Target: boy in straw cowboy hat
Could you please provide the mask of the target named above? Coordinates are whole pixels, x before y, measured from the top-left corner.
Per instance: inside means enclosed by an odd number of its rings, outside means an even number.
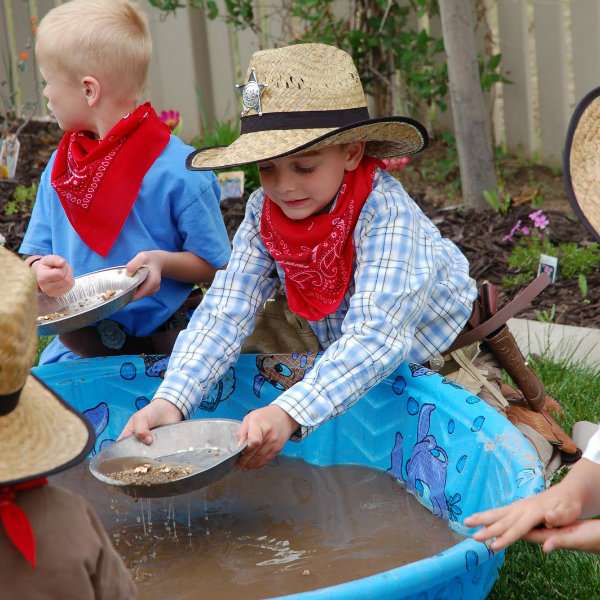
[[[600,553],[600,520],[584,518],[600,514],[600,428],[596,428],[583,427],[592,433],[582,458],[561,482],[539,495],[519,501],[509,506],[474,515],[464,522],[469,526],[485,526],[473,536],[480,541],[493,539],[491,548],[499,550],[520,538],[543,544],[543,550],[547,552],[560,548],[565,548]],[[600,122],[600,87],[593,90],[579,103],[572,117],[568,131],[563,160],[566,193],[575,212],[594,237],[600,241],[600,212],[599,208],[600,172],[600,138],[598,126]],[[592,425],[583,421],[581,425]]]
[[[48,485],[47,477],[73,466],[83,460],[93,446],[94,435],[89,424],[29,372],[34,359],[36,348],[36,304],[37,286],[32,273],[17,256],[0,247],[0,271],[4,279],[0,292],[0,597],[34,600],[38,598],[124,600],[136,597],[134,583],[93,510],[84,499],[60,488]]]
[[[184,159],[193,148],[171,134],[149,103],[140,103],[151,55],[151,39],[146,17],[135,3],[124,0],[71,0],[49,11],[41,21],[36,36],[36,55],[45,84],[44,92],[49,106],[65,134],[42,175],[35,205],[20,251],[26,255],[42,291],[51,296],[63,295],[73,284],[73,276],[125,264],[130,274],[144,264],[149,270],[148,276],[137,292],[135,301],[100,323],[54,339],[41,356],[41,364],[82,356],[169,352],[180,324],[178,311],[189,296],[194,283],[211,281],[217,268],[226,264],[231,248],[219,208],[219,185],[213,173],[191,173],[184,168]]]
[[[466,259],[453,243],[445,239],[394,178],[383,170],[382,158],[407,156],[425,148],[428,136],[419,122],[403,117],[369,118],[364,92],[351,56],[335,47],[319,44],[302,44],[254,53],[248,71],[248,82],[239,86],[244,106],[240,136],[231,146],[200,150],[188,159],[189,168],[202,170],[258,163],[262,187],[249,198],[245,218],[236,235],[232,257],[226,270],[218,274],[202,305],[176,343],[166,375],[152,403],[132,417],[122,435],[133,433],[148,443],[152,440],[149,428],[187,418],[239,353],[244,340],[253,330],[257,313],[279,280],[284,287],[289,309],[308,323],[324,351],[310,371],[272,403],[245,416],[240,435],[249,446],[241,461],[242,466],[258,467],[274,457],[291,435],[302,437],[327,420],[343,412],[404,361],[427,363],[449,349],[469,321],[478,293]],[[508,404],[496,389],[499,402]]]

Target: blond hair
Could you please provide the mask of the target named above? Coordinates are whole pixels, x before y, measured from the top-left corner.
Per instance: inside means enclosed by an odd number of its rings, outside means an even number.
[[[139,96],[145,84],[152,50],[152,43],[147,18],[136,4],[128,0],[71,0],[49,11],[41,21],[37,32],[36,55],[42,67],[48,65],[76,78],[88,75],[108,84],[112,91],[124,96]]]

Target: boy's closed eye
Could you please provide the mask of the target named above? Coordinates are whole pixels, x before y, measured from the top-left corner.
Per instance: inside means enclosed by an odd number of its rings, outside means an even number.
[[[305,165],[297,163],[293,163],[292,167],[295,172],[302,174],[306,174],[313,173],[316,169],[316,165]],[[274,171],[275,167],[270,163],[264,163],[262,164],[258,164],[258,168],[259,172],[264,173],[269,173]]]

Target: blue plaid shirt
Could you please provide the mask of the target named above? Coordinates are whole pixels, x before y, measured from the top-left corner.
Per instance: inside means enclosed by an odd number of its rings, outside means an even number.
[[[311,371],[274,401],[302,426],[302,435],[346,410],[404,361],[422,363],[448,348],[467,323],[477,293],[474,280],[470,278],[468,261],[452,242],[442,237],[439,231],[408,195],[397,180],[384,171],[378,171],[370,194],[363,207],[353,234],[355,249],[354,280],[337,311],[318,321],[309,322],[324,350]],[[256,312],[273,293],[278,278],[284,285],[284,273],[267,251],[260,237],[260,221],[264,196],[260,188],[249,198],[244,219],[233,241],[233,251],[226,270],[218,271],[210,289],[185,330],[181,332],[174,347],[164,381],[154,396],[168,400],[178,407],[186,418],[238,357],[243,340],[254,330]]]

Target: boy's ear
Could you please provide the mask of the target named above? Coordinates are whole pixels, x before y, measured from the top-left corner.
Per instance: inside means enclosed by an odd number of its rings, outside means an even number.
[[[89,107],[93,107],[97,104],[100,98],[101,90],[101,86],[98,80],[91,76],[86,76],[82,78],[81,83],[85,99]]]
[[[362,159],[364,155],[365,147],[365,142],[352,142],[344,145],[345,163],[345,171],[351,171],[355,170]]]

